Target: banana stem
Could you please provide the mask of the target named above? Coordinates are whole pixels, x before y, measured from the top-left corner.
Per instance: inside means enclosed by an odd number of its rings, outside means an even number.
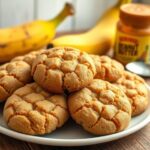
[[[49,20],[49,22],[53,22],[56,28],[67,16],[72,15],[74,14],[74,10],[72,5],[70,3],[66,3],[63,9],[56,17],[51,20]]]
[[[104,13],[104,15],[100,18],[100,22],[99,20],[98,22],[95,27],[94,27],[90,30],[87,32],[92,32],[96,30],[98,30],[96,29],[101,27],[99,26],[103,27],[101,26],[105,27],[105,23],[106,21],[103,20],[109,20],[110,20],[110,23],[112,19],[113,19],[111,14],[113,9],[114,11],[115,9],[115,13],[114,13],[118,18],[119,14],[119,9],[121,5],[128,3],[129,3],[133,0],[118,0],[117,4],[113,7],[109,9],[109,10]],[[114,24],[112,24],[112,28],[115,24],[116,27],[116,21],[118,20],[114,19]],[[109,22],[107,21],[107,22],[108,24]]]
[[[118,2],[116,6],[121,6],[122,4],[131,3],[133,1],[131,0],[118,0]]]

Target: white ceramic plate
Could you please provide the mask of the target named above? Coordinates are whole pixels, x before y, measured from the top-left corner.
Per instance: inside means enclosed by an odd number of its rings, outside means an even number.
[[[131,134],[139,130],[149,123],[150,121],[150,103],[149,106],[147,110],[142,114],[136,117],[132,118],[131,122],[128,128],[125,130],[121,132],[115,134],[103,136],[94,136],[86,132],[80,127],[73,122],[74,121],[69,120],[62,128],[57,130],[51,134],[49,134],[42,136],[32,136],[19,133],[16,132],[9,129],[4,122],[2,116],[2,111],[0,111],[0,133],[1,133],[14,138],[25,141],[30,142],[46,145],[61,146],[76,146],[89,145],[107,142],[110,141],[116,140]],[[2,106],[1,105],[0,110],[2,110]]]

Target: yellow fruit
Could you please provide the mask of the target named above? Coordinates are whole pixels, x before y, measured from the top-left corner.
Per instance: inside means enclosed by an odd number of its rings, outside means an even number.
[[[73,6],[67,3],[63,9],[58,16],[57,16],[53,19],[49,21],[39,20],[28,23],[23,25],[10,28],[8,28],[0,29],[0,63],[4,62],[9,60],[15,56],[23,54],[30,52],[28,51],[36,50],[43,47],[49,43],[53,38],[55,36],[56,28],[66,17],[73,14]]]
[[[131,0],[118,0],[118,2],[114,7],[107,11],[96,25],[96,26],[87,32],[79,34],[74,34],[62,36],[55,39],[50,43],[53,47],[60,46],[67,46],[74,47],[86,52],[94,54],[100,54],[98,55],[104,54],[112,47],[114,43],[115,35],[116,24],[118,20],[119,16],[119,9],[121,5],[127,3],[131,2]]]

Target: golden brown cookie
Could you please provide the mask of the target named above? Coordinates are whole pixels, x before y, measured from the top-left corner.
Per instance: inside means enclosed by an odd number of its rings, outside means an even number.
[[[23,61],[29,64],[30,65],[32,65],[33,61],[37,56],[38,55],[46,50],[44,49],[40,50],[39,50],[31,52],[25,55],[19,56],[12,59],[11,62],[16,61]]]
[[[49,91],[49,92],[58,93],[62,93],[66,91],[72,92],[80,89],[87,85],[92,81],[95,74],[95,67],[93,61],[89,55],[87,53],[81,52],[79,50],[72,48],[66,48],[61,47],[57,48],[54,48],[44,52],[35,59],[32,66],[32,74],[35,81],[45,89]]]
[[[0,102],[5,100],[17,89],[23,86],[27,83],[28,83],[32,80],[31,73],[31,66],[25,62],[23,61],[16,61],[9,63],[8,63],[4,65],[0,66]]]
[[[123,65],[117,61],[113,59],[109,58],[111,57],[106,56],[90,55],[94,61],[94,62],[96,69],[96,74],[94,78],[105,80],[110,82],[114,82],[122,76],[124,69]]]
[[[0,67],[0,102],[5,100],[17,89],[23,86],[27,83],[31,82],[32,78],[31,73],[31,66],[33,61],[38,54],[44,51],[45,50],[39,50],[41,51],[32,52],[23,56],[20,56],[15,58],[10,62],[1,66]]]
[[[3,115],[6,122],[10,128],[16,131],[27,134],[36,135],[50,133],[56,129],[57,128],[62,126],[67,120],[69,115],[68,114],[67,108],[66,99],[64,95],[52,94],[45,92],[40,86],[35,83],[30,83],[32,84],[28,84],[14,92],[13,95],[8,98],[5,105]]]
[[[124,91],[128,98],[132,106],[132,116],[138,115],[140,114],[147,108],[148,104],[148,91],[146,87],[145,82],[142,78],[137,75],[134,74],[127,71],[124,71],[124,72],[123,76],[119,79],[118,80],[116,83],[120,89],[121,88]]]
[[[123,91],[121,90],[117,87],[109,83],[109,82],[98,79],[94,79],[92,83],[87,87],[81,90],[70,95],[68,99],[68,105],[70,113],[73,119],[84,128],[84,129],[93,134],[100,135],[110,134],[118,132],[125,129],[129,124],[131,117],[131,105]]]

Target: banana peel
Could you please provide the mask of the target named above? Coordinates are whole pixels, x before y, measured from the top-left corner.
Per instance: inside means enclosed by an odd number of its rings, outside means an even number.
[[[117,4],[113,7],[108,10],[100,19],[96,25],[91,29],[88,31],[84,33],[78,34],[74,34],[66,35],[56,38],[50,42],[50,44],[52,47],[63,46],[65,47],[66,46],[77,48],[81,50],[89,53],[102,55],[107,53],[113,46],[115,39],[115,34],[117,21],[119,20],[119,9],[121,5],[132,2],[130,1],[132,0],[118,0]]]
[[[63,9],[54,19],[46,21],[44,20],[37,20],[29,23],[14,27],[8,28],[0,29],[0,63],[2,63],[8,61],[14,57],[20,55],[27,53],[34,50],[37,50],[44,47],[45,46],[54,38],[56,31],[57,26],[68,16],[73,14],[73,8],[71,4],[66,3],[66,4]]]

